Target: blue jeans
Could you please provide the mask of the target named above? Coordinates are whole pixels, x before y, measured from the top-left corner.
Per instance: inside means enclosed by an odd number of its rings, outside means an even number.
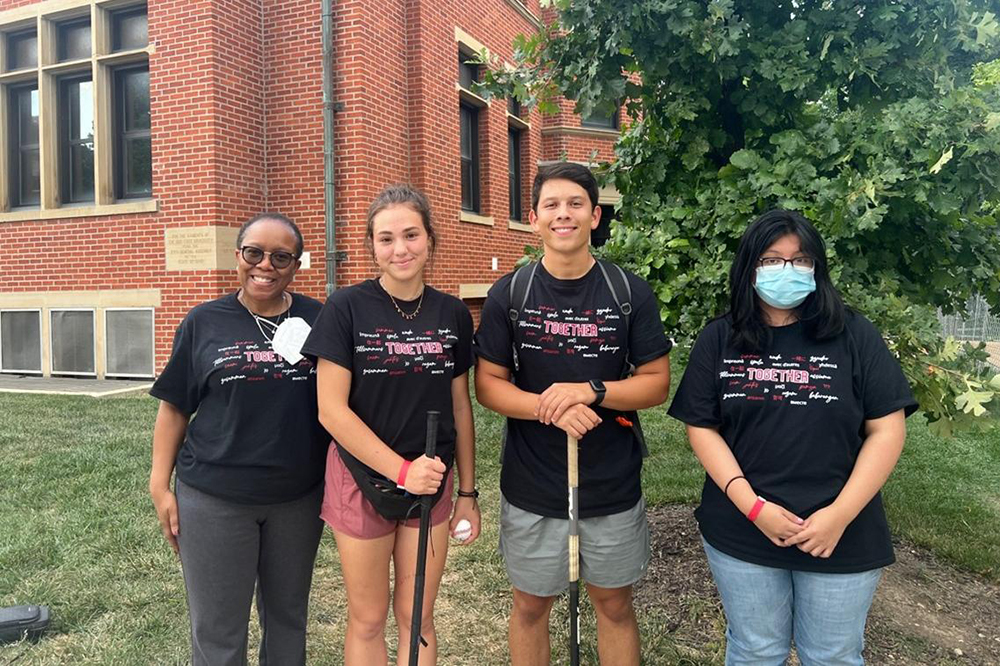
[[[864,663],[862,656],[864,631],[867,616],[881,572],[877,569],[859,573],[821,573],[773,568],[746,562],[725,554],[703,541],[705,552],[724,606],[727,622],[726,665],[782,665],[786,662],[793,637],[802,666],[857,666]]]

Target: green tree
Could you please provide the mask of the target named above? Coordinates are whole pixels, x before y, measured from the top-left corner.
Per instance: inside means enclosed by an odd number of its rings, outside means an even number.
[[[544,0],[558,8],[558,20],[535,35],[517,38],[515,65],[493,64],[480,89],[486,94],[513,95],[546,111],[554,108],[560,95],[576,101],[578,113],[607,112],[623,99],[631,120],[605,173],[622,194],[622,218],[606,251],[611,257],[629,264],[652,284],[659,297],[665,325],[680,338],[692,338],[713,315],[724,312],[727,270],[740,236],[751,218],[775,205],[798,210],[814,222],[828,243],[834,280],[850,303],[875,321],[898,356],[929,420],[944,434],[1000,404],[1000,379],[986,375],[984,350],[942,339],[934,311],[961,312],[971,294],[984,294],[994,311],[1000,311],[1000,102],[994,58],[1000,54],[1000,29],[991,0]]]

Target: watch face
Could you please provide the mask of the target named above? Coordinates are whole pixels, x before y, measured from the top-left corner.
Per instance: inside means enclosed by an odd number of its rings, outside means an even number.
[[[595,392],[600,393],[605,392],[606,388],[601,380],[590,380],[591,387]]]

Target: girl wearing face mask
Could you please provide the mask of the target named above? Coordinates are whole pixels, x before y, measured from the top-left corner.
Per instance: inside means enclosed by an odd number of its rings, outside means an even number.
[[[905,418],[918,408],[898,363],[873,325],[860,314],[846,308],[829,277],[825,246],[816,229],[799,213],[774,209],[753,221],[742,237],[730,273],[730,311],[710,323],[698,337],[669,413],[685,423],[691,446],[707,472],[700,505],[696,511],[705,551],[728,618],[726,664],[785,664],[793,638],[802,664],[861,664],[865,620],[882,567],[895,561],[879,490],[897,462],[905,437]]]

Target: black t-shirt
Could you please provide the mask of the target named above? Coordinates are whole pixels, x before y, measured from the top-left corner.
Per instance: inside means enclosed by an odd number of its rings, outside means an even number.
[[[918,408],[904,375],[876,328],[860,314],[848,313],[845,330],[833,339],[818,342],[807,338],[801,323],[772,328],[772,343],[760,354],[739,353],[729,343],[731,324],[727,317],[712,321],[699,336],[668,414],[695,427],[717,427],[756,493],[804,518],[833,502],[848,480],[864,440],[864,422],[904,409],[907,416]],[[703,536],[713,547],[741,560],[773,567],[835,573],[852,573],[882,567],[895,561],[881,496],[877,494],[847,528],[830,558],[816,558],[794,547],[776,547],[730,501],[706,474],[701,506],[695,511]]]
[[[348,402],[350,408],[387,445],[403,457],[412,460],[424,453],[426,442],[426,412],[439,410],[439,433],[436,452],[448,465],[453,458],[456,434],[451,389],[452,380],[468,372],[472,362],[472,320],[468,308],[459,299],[426,286],[418,315],[412,321],[403,319],[377,280],[368,280],[356,285],[334,291],[327,300],[303,349],[303,354],[326,359],[351,371],[352,376]],[[395,299],[406,313],[413,312],[418,302]],[[351,455],[341,446],[342,455]]]
[[[669,353],[671,346],[661,324],[658,305],[648,284],[629,272],[632,309],[626,342],[626,323],[597,264],[584,277],[563,281],[552,276],[539,264],[524,307],[520,309],[516,337],[519,366],[514,378],[519,389],[540,394],[553,383],[619,380],[628,355],[637,367]],[[532,420],[510,419],[501,475],[501,489],[507,500],[517,507],[543,516],[565,518],[568,510],[567,487],[566,434],[562,429]],[[618,413],[600,406],[594,408],[603,421],[579,441],[580,516],[584,518],[612,514],[631,508],[640,498],[641,449],[631,429],[615,421]],[[475,340],[475,353],[484,359],[514,370],[509,314],[511,273],[498,280],[487,294]]]
[[[193,414],[176,461],[176,474],[183,482],[206,493],[239,503],[264,504],[287,502],[303,496],[322,482],[329,436],[318,422],[314,363],[305,358],[293,366],[272,350],[254,319],[233,293],[194,307],[184,319],[176,332],[171,359],[149,393],[188,414]],[[287,317],[299,317],[311,325],[322,306],[317,300],[294,293]]]

